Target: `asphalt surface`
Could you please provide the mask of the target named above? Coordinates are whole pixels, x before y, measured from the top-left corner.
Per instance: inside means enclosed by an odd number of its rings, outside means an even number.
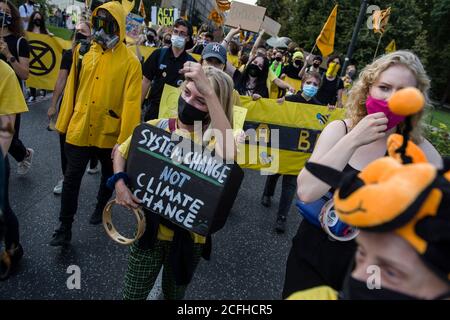
[[[26,176],[18,176],[16,172],[17,164],[11,157],[10,198],[11,205],[19,220],[21,239],[25,254],[18,272],[6,281],[0,283],[0,299],[121,299],[122,295],[124,274],[127,266],[128,248],[117,244],[108,238],[102,225],[92,226],[87,222],[95,207],[97,191],[100,175],[85,174],[80,192],[78,212],[73,227],[72,245],[67,251],[49,246],[53,231],[58,225],[60,197],[53,194],[53,188],[62,175],[60,165],[58,134],[46,130],[48,122],[45,114],[50,102],[48,99],[29,106],[30,112],[23,115],[20,136],[25,145],[35,150],[32,167]],[[186,294],[186,299],[280,299],[284,280],[286,262],[292,239],[301,221],[293,205],[287,221],[287,232],[282,235],[275,233],[274,226],[281,185],[281,178],[271,208],[265,208],[259,203],[266,179],[256,171],[246,170],[243,184],[225,227],[213,236],[213,249],[210,261],[201,260]],[[68,289],[67,282],[72,273],[67,271],[71,265],[79,266],[81,274],[80,289]],[[133,220],[127,214],[115,214],[114,222],[126,229],[133,228]],[[158,287],[156,292],[148,298],[158,297]]]

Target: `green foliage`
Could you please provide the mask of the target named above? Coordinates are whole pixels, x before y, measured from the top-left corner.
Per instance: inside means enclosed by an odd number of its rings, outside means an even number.
[[[391,14],[388,26],[381,40],[378,55],[384,54],[386,46],[394,39],[398,49],[409,49],[416,53],[424,64],[428,73],[432,79],[432,97],[440,101],[449,86],[450,76],[449,62],[450,58],[450,0],[371,0],[368,4],[380,6],[381,10],[391,6]],[[315,41],[335,4],[339,3],[335,43],[335,53],[345,55],[352,36],[353,29],[358,17],[361,1],[351,0],[332,1],[328,0],[284,0],[280,1],[266,0],[259,0],[258,5],[267,7],[267,14],[282,24],[281,35],[290,37],[308,52],[313,48]],[[380,36],[367,27],[367,21],[370,17],[370,11],[365,16],[358,38],[353,58],[357,61],[358,66],[362,67],[373,60],[374,54]]]
[[[450,137],[449,128],[445,124],[441,123],[436,127],[429,126],[425,128],[425,136],[433,145],[441,155],[443,157],[450,157]]]

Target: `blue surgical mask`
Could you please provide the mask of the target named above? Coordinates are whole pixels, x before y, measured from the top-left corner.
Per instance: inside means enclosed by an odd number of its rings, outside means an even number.
[[[172,45],[176,48],[180,49],[184,48],[185,44],[185,38],[177,35],[172,35],[171,38]]]
[[[306,96],[310,97],[314,97],[317,93],[319,88],[313,85],[307,85],[307,84],[303,86],[303,92]]]

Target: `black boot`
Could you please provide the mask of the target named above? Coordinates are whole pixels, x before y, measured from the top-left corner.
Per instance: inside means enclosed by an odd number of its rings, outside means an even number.
[[[266,207],[270,207],[271,205],[271,197],[269,196],[263,195],[261,200],[261,204]]]
[[[72,234],[71,233],[71,226],[67,225],[61,224],[60,228],[56,230],[54,234],[53,233],[53,238],[50,243],[51,246],[68,246],[70,243]]]
[[[92,214],[90,218],[89,223],[93,225],[97,225],[102,223],[103,210],[99,209],[98,210],[98,206]]]
[[[19,243],[14,249],[4,251],[4,252],[0,253],[0,281],[4,281],[15,271],[16,271],[20,261],[24,253],[22,246]]]
[[[286,227],[286,217],[282,216],[278,216],[278,217],[275,224],[275,229],[277,233],[281,234],[285,233]]]

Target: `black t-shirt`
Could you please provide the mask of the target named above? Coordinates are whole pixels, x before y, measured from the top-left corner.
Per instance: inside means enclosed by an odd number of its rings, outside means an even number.
[[[73,53],[71,49],[67,50],[64,50],[63,53],[60,65],[60,70],[67,70],[69,73],[70,71],[73,60]]]
[[[323,78],[321,87],[320,87],[317,95],[317,99],[321,102],[321,105],[329,105],[327,104],[335,105],[337,101],[337,92],[345,87],[342,80],[338,77],[337,77],[332,81],[328,80],[325,75]]]
[[[321,105],[320,101],[318,101],[316,97],[312,97],[310,100],[306,100],[301,94],[303,93],[300,91],[299,91],[295,94],[286,96],[285,100],[291,102],[299,103],[310,104]]]
[[[258,86],[257,86],[252,90],[249,93],[249,90],[245,87],[245,83],[241,82],[242,74],[237,68],[234,73],[232,78],[234,83],[235,88],[241,96],[249,96],[253,94],[258,94],[263,98],[269,98],[269,94],[268,89],[266,85],[266,81],[265,81]]]
[[[4,37],[4,41],[7,43],[8,47],[9,50],[14,57],[19,61],[19,57],[28,58],[30,57],[30,47],[29,49],[28,41],[23,37],[18,37],[13,35],[9,35]],[[0,59],[8,63],[9,65],[9,63],[4,55],[0,53]],[[20,83],[22,81],[21,80],[17,75],[17,77]],[[20,38],[20,42],[18,44],[18,42]]]
[[[297,67],[292,64],[286,65],[288,66],[283,67],[282,72],[282,74],[286,74],[289,77],[293,79],[301,80],[299,76],[299,72],[300,72],[303,66],[303,63],[301,63],[299,67]]]
[[[187,61],[195,62],[195,59],[185,51],[177,58],[175,57],[171,48],[163,48],[155,51],[148,57],[143,66],[143,74],[148,80],[152,81],[151,88],[149,96],[149,100],[152,107],[159,106],[164,86],[166,84],[177,87],[181,85],[184,80],[184,76],[178,72]],[[160,64],[161,53],[164,53]]]

